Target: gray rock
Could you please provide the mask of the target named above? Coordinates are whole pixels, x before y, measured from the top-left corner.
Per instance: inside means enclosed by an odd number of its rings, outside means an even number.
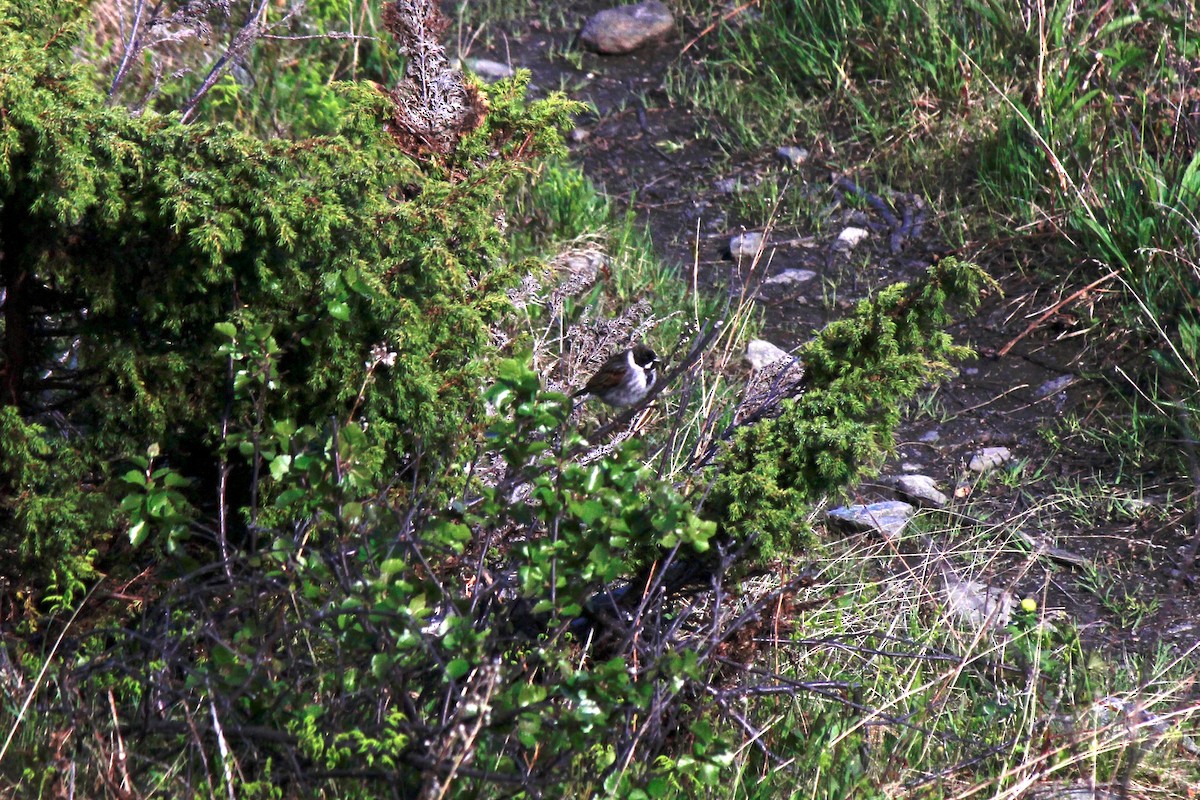
[[[950,614],[972,629],[1002,629],[1010,622],[1015,603],[1012,594],[1002,589],[964,578],[955,573],[947,564],[942,566],[943,596]]]
[[[968,469],[973,472],[980,473],[985,473],[995,469],[1007,463],[1012,460],[1012,455],[1007,447],[997,446],[999,447],[986,447],[972,453],[968,462]]]
[[[761,369],[782,359],[790,359],[792,355],[768,341],[759,339],[749,341],[746,349],[745,358],[755,370]]]
[[[808,149],[792,146],[786,146],[776,149],[776,155],[783,164],[794,169],[807,161],[810,155]]]
[[[719,193],[729,195],[736,194],[746,190],[746,186],[740,182],[739,178],[728,178],[718,180],[714,182],[714,187]]]
[[[572,129],[569,135],[570,140],[574,143],[580,143],[585,141],[590,138],[591,132],[582,128],[576,127]]]
[[[836,508],[828,511],[826,517],[830,523],[847,530],[858,532],[875,532],[886,538],[898,536],[904,529],[914,514],[916,509],[908,503],[897,501],[889,501],[866,505],[856,505]]]
[[[600,54],[623,54],[631,52],[651,43],[665,39],[674,30],[674,19],[667,7],[657,0],[645,0],[637,4],[599,11],[586,22],[580,34],[580,42],[586,48]]]
[[[732,238],[729,245],[730,254],[734,259],[752,258],[761,250],[764,242],[764,234],[757,232],[747,232]]]
[[[933,443],[940,440],[940,432],[935,429],[931,429],[920,436],[918,441],[924,443]]]
[[[899,476],[895,482],[895,490],[903,497],[914,502],[919,506],[929,508],[944,508],[949,504],[949,498],[939,490],[933,478],[925,475],[915,474]]]
[[[479,58],[470,58],[463,62],[468,69],[489,83],[514,76],[515,72],[511,67],[503,63],[491,60]]]
[[[1037,389],[1035,393],[1037,397],[1042,398],[1055,394],[1064,390],[1075,381],[1074,375],[1063,375],[1056,378],[1046,381]]]
[[[835,249],[846,252],[853,249],[864,239],[869,235],[868,231],[862,228],[854,227],[848,227],[841,231],[834,244]]]
[[[808,282],[817,277],[816,273],[810,270],[796,269],[786,269],[781,272],[765,280],[764,283],[769,285],[776,284],[796,284]]]

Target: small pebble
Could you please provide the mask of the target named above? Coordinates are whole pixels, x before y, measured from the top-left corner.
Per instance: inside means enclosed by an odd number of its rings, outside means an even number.
[[[949,498],[939,490],[933,478],[925,475],[914,474],[901,476],[896,480],[896,491],[906,499],[916,502],[920,506],[935,508],[943,508],[949,504]]]
[[[468,69],[489,83],[511,77],[515,74],[514,70],[506,64],[488,59],[472,58],[464,62]]]
[[[982,474],[1008,463],[1012,458],[1010,450],[1006,447],[988,447],[980,449],[972,454],[968,463],[968,470]]]
[[[730,254],[734,259],[753,258],[762,248],[764,240],[764,234],[757,232],[747,232],[732,238],[729,245]]]
[[[756,339],[749,342],[746,349],[745,358],[750,364],[753,369],[760,369],[782,359],[790,359],[792,355],[767,340]]]
[[[718,180],[714,182],[714,187],[719,193],[729,195],[738,193],[745,190],[745,186],[736,178],[727,178]]]
[[[1075,379],[1073,375],[1063,375],[1047,381],[1040,386],[1036,391],[1036,397],[1043,398],[1055,394],[1066,389]]]
[[[779,273],[769,278],[764,281],[765,284],[795,284],[808,282],[817,277],[816,273],[810,270],[796,269],[786,269]]]
[[[846,251],[852,250],[864,239],[869,235],[868,231],[864,229],[855,227],[846,227],[839,235],[835,243],[835,249]]]
[[[809,152],[807,149],[793,146],[784,146],[776,149],[776,155],[784,165],[791,168],[795,168],[806,162],[809,157]]]

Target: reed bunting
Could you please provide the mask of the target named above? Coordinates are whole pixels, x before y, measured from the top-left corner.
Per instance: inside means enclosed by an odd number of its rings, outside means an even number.
[[[604,363],[583,388],[573,394],[573,399],[586,395],[598,398],[607,405],[618,407],[631,406],[641,401],[655,384],[657,377],[656,366],[660,363],[656,353],[644,344],[638,344],[631,349],[615,354]]]

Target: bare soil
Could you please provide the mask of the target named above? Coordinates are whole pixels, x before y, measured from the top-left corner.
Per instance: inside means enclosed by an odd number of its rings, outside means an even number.
[[[795,268],[815,271],[817,279],[788,288],[767,287],[759,298],[764,310],[763,337],[790,350],[873,288],[920,275],[932,259],[951,252],[984,265],[1003,290],[990,294],[977,314],[961,320],[950,333],[980,353],[923,403],[914,403],[884,474],[916,472],[934,477],[947,494],[956,493],[948,515],[930,514],[927,531],[971,531],[970,519],[995,536],[995,554],[978,553],[979,535],[961,564],[972,576],[1039,600],[1049,612],[1075,620],[1087,642],[1107,650],[1148,652],[1161,644],[1186,649],[1200,637],[1200,588],[1188,556],[1196,535],[1196,523],[1178,502],[1195,488],[1179,475],[1156,475],[1150,468],[1124,463],[1083,433],[1111,423],[1106,414],[1124,407],[1115,396],[1127,384],[1117,371],[1120,345],[1107,339],[1089,312],[1115,308],[1102,289],[1085,294],[1027,330],[1047,310],[1096,277],[1079,269],[1069,284],[1060,278],[1081,265],[1027,264],[1034,247],[984,240],[953,251],[939,234],[940,212],[924,198],[873,196],[894,212],[891,221],[861,193],[844,221],[818,233],[785,227],[771,230],[764,264],[767,276]],[[647,226],[659,255],[709,290],[737,292],[752,275],[728,256],[729,238],[743,231],[717,181],[733,177],[748,185],[780,166],[772,148],[764,152],[726,155],[716,144],[699,137],[697,121],[683,108],[673,107],[662,82],[670,66],[687,65],[696,50],[680,56],[682,46],[700,33],[697,25],[681,20],[681,38],[625,56],[599,56],[579,51],[573,39],[586,17],[606,4],[581,2],[563,29],[552,30],[536,19],[493,30],[490,49],[478,40],[470,54],[530,69],[535,96],[560,88],[593,109],[580,116],[571,151],[591,179]],[[856,170],[852,149],[833,156],[818,151],[792,175],[831,201],[848,192],[836,188],[838,178],[849,175],[865,193],[884,193],[869,173]],[[975,449],[1000,445],[1008,447],[1017,461],[1002,476],[970,477],[964,464]],[[1011,532],[1019,529],[1088,560],[1095,572],[1023,552]],[[871,229],[873,235],[847,255],[833,247],[837,232],[850,223]],[[892,498],[883,483],[858,488],[855,503]],[[906,208],[924,223],[894,236]],[[1136,360],[1123,367],[1136,378]],[[1079,421],[1072,429],[1062,427],[1069,417]]]

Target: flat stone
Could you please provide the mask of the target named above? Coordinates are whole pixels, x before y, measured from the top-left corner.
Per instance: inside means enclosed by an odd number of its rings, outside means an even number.
[[[917,510],[908,503],[897,501],[887,501],[866,505],[856,505],[841,507],[829,510],[825,515],[830,523],[847,530],[858,532],[875,532],[886,538],[898,536],[902,532]]]
[[[645,0],[637,4],[599,11],[587,21],[580,33],[580,42],[586,48],[600,54],[618,55],[631,52],[649,44],[663,40],[674,30],[674,19],[667,6],[657,0]]]
[[[940,438],[940,432],[936,429],[932,429],[920,435],[918,441],[924,443],[932,443],[937,442]]]
[[[899,476],[895,482],[896,491],[904,498],[913,502],[922,507],[931,508],[945,508],[949,502],[948,497],[938,489],[935,480],[929,476],[917,474]]]
[[[476,58],[470,58],[463,62],[468,69],[486,81],[490,83],[503,79],[512,77],[515,73],[514,69],[506,64],[488,59]]]
[[[764,234],[757,232],[747,232],[732,238],[729,245],[729,250],[732,257],[736,259],[755,257],[761,251],[764,241]]]
[[[839,235],[836,240],[834,245],[837,250],[848,251],[853,249],[863,240],[869,236],[869,232],[863,228],[853,227],[846,227]]]
[[[591,132],[583,128],[576,127],[572,129],[569,135],[570,140],[574,143],[580,143],[585,141],[591,136]]]
[[[786,166],[793,168],[800,166],[808,160],[810,154],[808,150],[804,148],[792,146],[784,146],[776,149],[776,157]]]
[[[986,447],[976,451],[971,455],[968,464],[968,469],[973,472],[980,473],[986,473],[1011,461],[1012,455],[1007,447],[999,446],[995,447]]]
[[[808,282],[817,277],[816,273],[810,270],[798,269],[786,269],[781,272],[765,280],[764,283],[769,285],[778,284],[796,284]]]
[[[783,359],[788,359],[792,358],[791,354],[768,341],[759,339],[749,341],[746,349],[745,358],[754,370],[758,370]]]

